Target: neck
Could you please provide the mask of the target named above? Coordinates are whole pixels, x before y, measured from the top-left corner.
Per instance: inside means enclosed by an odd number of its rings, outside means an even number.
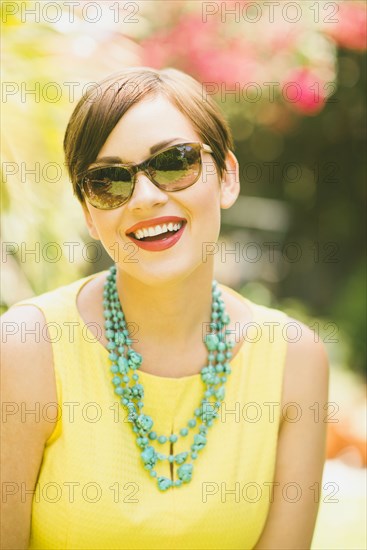
[[[128,325],[129,331],[133,332],[132,337],[143,343],[176,347],[181,347],[207,333],[211,318],[213,267],[209,263],[202,269],[198,269],[185,278],[159,284],[149,285],[131,276],[117,267],[116,281],[120,302]]]

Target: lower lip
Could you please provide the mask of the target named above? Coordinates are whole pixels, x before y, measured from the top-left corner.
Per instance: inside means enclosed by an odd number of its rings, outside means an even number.
[[[142,241],[137,239],[130,235],[127,236],[140,248],[151,251],[159,251],[167,249],[173,246],[178,242],[182,235],[185,227],[186,223],[183,223],[180,229],[176,233],[169,237],[160,240],[152,241]]]

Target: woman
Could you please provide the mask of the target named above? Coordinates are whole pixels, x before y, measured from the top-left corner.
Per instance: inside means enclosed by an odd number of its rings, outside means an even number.
[[[228,126],[213,100],[203,98],[200,84],[184,73],[173,69],[129,68],[109,77],[79,102],[69,122],[64,141],[67,166],[91,236],[100,241],[112,260],[113,268],[16,304],[2,317],[8,338],[3,348],[4,400],[7,404],[4,437],[7,445],[4,460],[4,548],[83,548],[180,549],[309,548],[316,520],[324,459],[325,425],[323,414],[315,415],[327,402],[328,364],[323,345],[315,342],[313,332],[280,311],[255,304],[224,285],[213,281],[213,254],[207,254],[207,246],[216,242],[220,231],[220,210],[231,207],[239,194],[239,170]],[[39,328],[40,341],[7,327]]]

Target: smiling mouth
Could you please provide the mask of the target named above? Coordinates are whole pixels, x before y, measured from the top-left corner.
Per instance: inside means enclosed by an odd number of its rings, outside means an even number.
[[[127,235],[132,238],[140,242],[164,241],[168,239],[178,232],[186,222],[182,220],[178,223],[174,223],[164,224],[155,229],[157,234],[153,235],[146,234],[153,231],[143,230],[140,229],[135,232],[128,233]]]

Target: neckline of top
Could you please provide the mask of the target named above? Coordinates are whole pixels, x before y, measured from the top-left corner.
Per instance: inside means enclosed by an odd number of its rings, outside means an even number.
[[[91,341],[95,341],[95,337],[92,333],[82,317],[77,306],[77,297],[84,286],[91,280],[102,273],[103,271],[85,277],[79,281],[74,295],[73,306],[82,331],[87,334]],[[156,375],[143,371],[139,370],[138,373],[144,379],[170,384],[176,384],[196,380],[201,380],[201,373],[198,373],[181,377],[169,377]],[[255,322],[256,312],[252,302],[229,287],[218,282],[218,286],[226,289],[234,296],[240,297],[251,311],[251,323]],[[236,354],[229,362],[232,368],[239,360],[242,356],[244,349],[245,339]],[[97,348],[105,357],[107,359],[110,352],[98,339],[96,342]],[[106,274],[109,270],[104,270]]]

